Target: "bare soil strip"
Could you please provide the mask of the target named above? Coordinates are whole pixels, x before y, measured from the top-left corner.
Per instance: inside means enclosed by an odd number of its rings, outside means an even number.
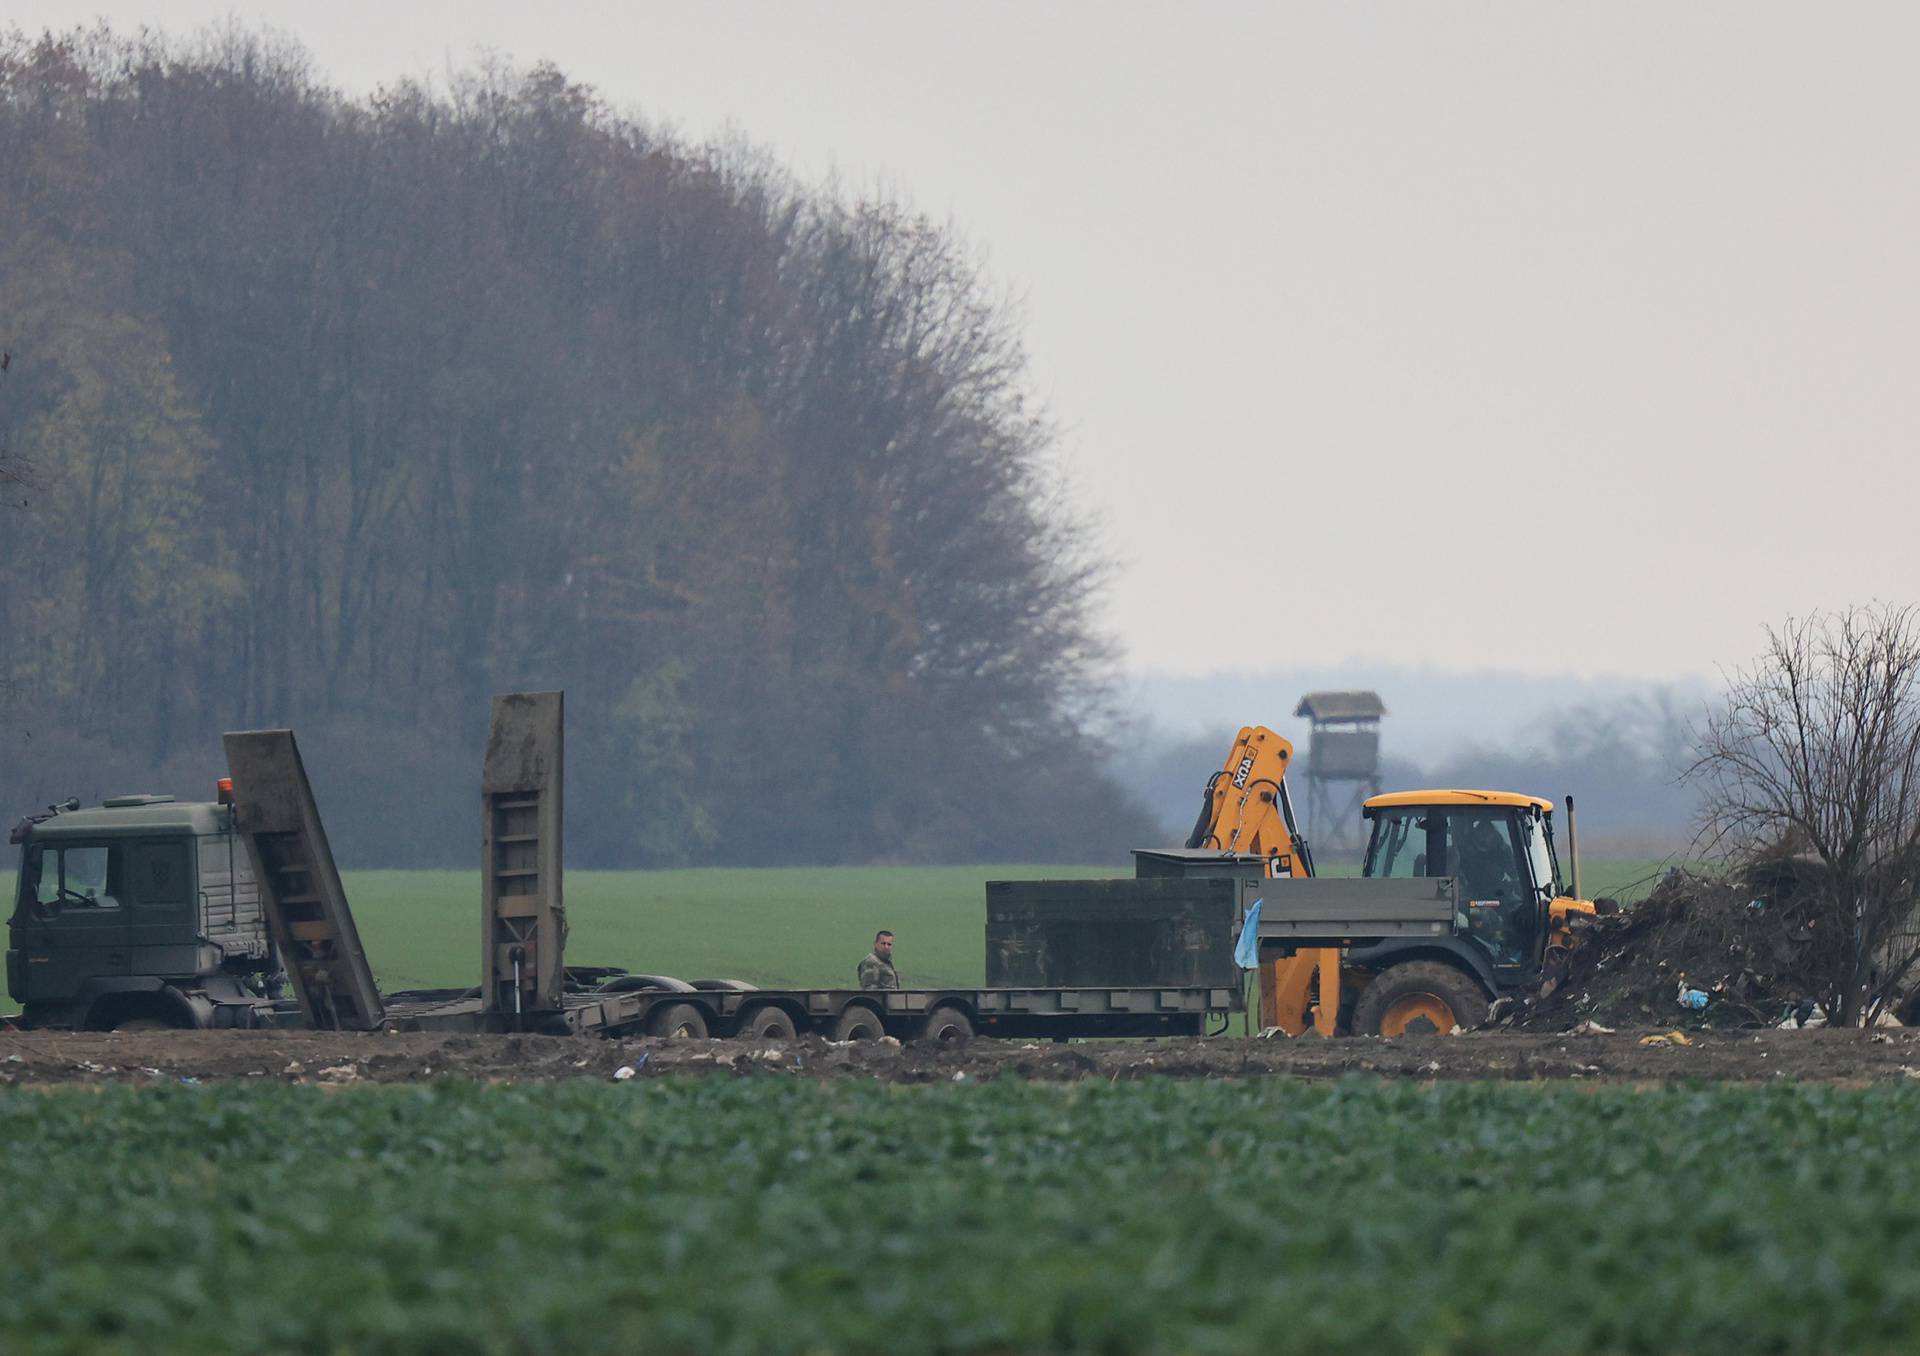
[[[585,1078],[688,1076],[854,1078],[908,1084],[1008,1077],[1064,1082],[1162,1077],[1207,1079],[1285,1076],[1320,1079],[1357,1074],[1399,1079],[1663,1082],[1667,1081],[1865,1083],[1920,1079],[1920,1030],[1689,1032],[1687,1045],[1641,1043],[1652,1031],[1582,1036],[1502,1031],[1393,1040],[1304,1038],[1110,1041],[1063,1044],[978,1040],[961,1045],[895,1044],[890,1041],[834,1044],[813,1037],[791,1044],[643,1039],[612,1041],[563,1037],[259,1032],[0,1033],[0,1086],[112,1083],[150,1084],[265,1079],[333,1085],[417,1082],[450,1076],[514,1082]]]

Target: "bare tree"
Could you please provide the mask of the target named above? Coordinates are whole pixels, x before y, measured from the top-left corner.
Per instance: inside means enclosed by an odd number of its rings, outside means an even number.
[[[1714,858],[1741,865],[1787,854],[1812,858],[1820,868],[1804,877],[1817,898],[1808,945],[1811,974],[1825,987],[1824,1004],[1839,1024],[1864,1024],[1899,995],[1920,956],[1914,916],[1916,868],[1920,863],[1920,609],[1882,605],[1792,619],[1770,634],[1767,652],[1749,668],[1733,673],[1724,708],[1709,718],[1687,778],[1702,790],[1700,841]]]

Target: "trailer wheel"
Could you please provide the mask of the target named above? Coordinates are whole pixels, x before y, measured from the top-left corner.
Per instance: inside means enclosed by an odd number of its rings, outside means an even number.
[[[742,1018],[737,1033],[739,1038],[756,1041],[772,1041],[791,1042],[797,1038],[797,1030],[791,1015],[777,1005],[763,1004],[749,1010]]]
[[[936,1008],[922,1023],[917,1038],[927,1041],[946,1043],[967,1041],[975,1035],[974,1025],[966,1012],[955,1006],[947,1005]]]
[[[831,1039],[837,1041],[876,1040],[885,1034],[884,1025],[878,1014],[872,1009],[863,1004],[853,1004],[844,1010],[836,1020],[831,1032]]]
[[[648,1032],[654,1036],[679,1039],[706,1039],[709,1034],[707,1022],[700,1008],[689,1003],[672,1003],[659,1008],[648,1020]]]
[[[1426,961],[1412,961],[1390,967],[1370,981],[1362,991],[1354,1011],[1353,1034],[1393,1038],[1404,1035],[1448,1034],[1457,1026],[1469,1030],[1486,1020],[1490,1006],[1476,980],[1449,964]]]

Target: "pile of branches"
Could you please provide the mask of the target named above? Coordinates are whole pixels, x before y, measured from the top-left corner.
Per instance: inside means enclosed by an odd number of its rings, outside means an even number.
[[[1670,871],[1645,901],[1613,915],[1598,917],[1583,928],[1582,944],[1548,970],[1540,995],[1516,1007],[1509,1020],[1519,1027],[1566,1030],[1588,1020],[1608,1027],[1658,1025],[1752,1027],[1807,1022],[1820,1010],[1837,952],[1848,944],[1833,923],[1820,882],[1821,867],[1800,857],[1759,863],[1727,877],[1709,877],[1677,869]]]

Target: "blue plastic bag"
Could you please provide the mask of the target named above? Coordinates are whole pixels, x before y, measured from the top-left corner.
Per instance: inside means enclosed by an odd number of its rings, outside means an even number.
[[[1263,899],[1256,899],[1246,914],[1234,954],[1235,963],[1242,969],[1255,969],[1258,965],[1258,927]]]

